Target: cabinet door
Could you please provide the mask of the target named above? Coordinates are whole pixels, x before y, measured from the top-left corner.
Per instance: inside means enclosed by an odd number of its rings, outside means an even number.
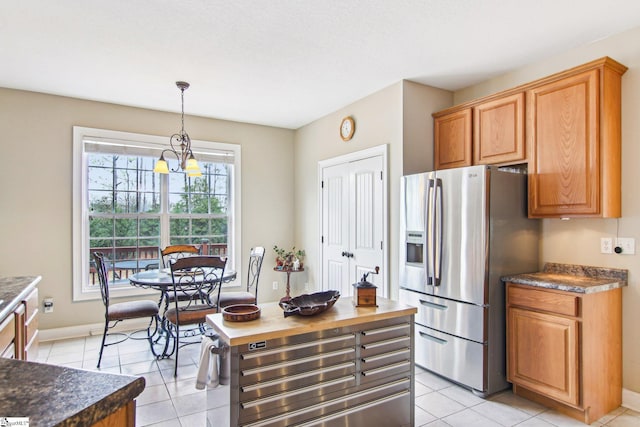
[[[527,143],[531,149],[529,171],[529,214],[533,217],[586,216],[600,216],[600,190],[599,135],[599,106],[599,70],[591,70],[531,89],[527,93]]]
[[[473,154],[474,164],[490,164],[511,163],[525,160],[526,156],[524,136],[524,92],[482,103],[473,108]]]
[[[434,157],[435,169],[442,169],[467,166],[472,165],[472,134],[471,130],[472,122],[471,108],[467,108],[462,110],[454,112],[438,117],[434,119]]]
[[[579,405],[579,399],[578,320],[510,307],[508,311],[508,348],[507,379],[513,383],[558,400],[574,405]]]

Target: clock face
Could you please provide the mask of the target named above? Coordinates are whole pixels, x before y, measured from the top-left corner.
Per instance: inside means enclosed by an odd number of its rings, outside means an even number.
[[[351,139],[355,130],[354,120],[350,117],[345,117],[342,121],[340,129],[340,134],[343,140],[347,141]]]

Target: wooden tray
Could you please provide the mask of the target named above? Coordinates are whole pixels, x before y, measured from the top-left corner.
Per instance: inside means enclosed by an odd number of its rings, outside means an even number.
[[[224,307],[222,311],[223,319],[227,321],[240,322],[255,320],[259,318],[261,312],[260,308],[256,305],[252,304],[238,304]]]

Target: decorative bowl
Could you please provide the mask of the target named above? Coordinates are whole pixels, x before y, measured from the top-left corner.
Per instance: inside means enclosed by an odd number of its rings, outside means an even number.
[[[253,304],[237,304],[224,307],[222,310],[223,319],[228,321],[239,322],[249,321],[258,319],[260,317],[261,311],[257,305]]]
[[[286,317],[297,314],[305,316],[310,316],[318,314],[327,310],[333,306],[340,296],[340,292],[335,290],[331,290],[310,294],[304,294],[279,303],[280,307],[284,310],[284,317]]]

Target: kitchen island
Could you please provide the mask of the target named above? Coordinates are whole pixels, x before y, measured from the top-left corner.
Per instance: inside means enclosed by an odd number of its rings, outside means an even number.
[[[230,322],[224,320],[221,313],[209,315],[207,321],[219,335],[222,343],[229,347],[230,371],[230,410],[231,426],[335,425],[348,425],[352,427],[377,425],[394,426],[412,426],[414,422],[414,354],[413,345],[415,308],[379,297],[377,307],[355,307],[351,298],[342,298],[330,309],[314,316],[293,316],[285,318],[277,303],[260,304],[261,318],[247,322]]]

